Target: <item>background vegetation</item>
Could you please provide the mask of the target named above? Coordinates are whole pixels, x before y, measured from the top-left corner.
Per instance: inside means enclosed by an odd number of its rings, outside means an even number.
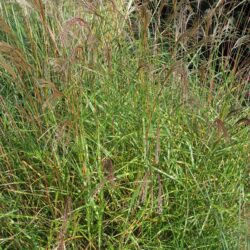
[[[231,67],[227,57],[219,56],[219,46],[211,46],[207,58],[202,53],[205,39],[196,39],[196,33],[202,24],[193,25],[191,29],[181,29],[181,20],[185,20],[178,7],[163,27],[147,5],[138,6],[134,1],[82,1],[0,0],[0,151],[0,249],[229,249],[249,249],[249,119],[249,106],[242,93],[246,93],[248,80],[246,68]],[[208,38],[216,42],[222,39],[219,32]]]

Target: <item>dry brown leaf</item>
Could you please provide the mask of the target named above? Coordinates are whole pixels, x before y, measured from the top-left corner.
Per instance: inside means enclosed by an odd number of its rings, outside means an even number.
[[[220,135],[221,133],[225,139],[228,140],[230,139],[230,137],[225,125],[225,124],[220,118],[216,118],[218,119],[215,119],[214,124],[216,127]]]
[[[240,119],[235,123],[238,124],[250,125],[250,119],[248,118],[242,118]]]
[[[59,236],[59,243],[57,249],[58,250],[64,250],[66,249],[65,244],[65,239],[67,231],[67,224],[69,217],[70,212],[71,214],[72,206],[72,202],[71,197],[67,197],[67,198],[65,202],[64,208],[64,212],[62,220],[62,224]]]
[[[115,179],[114,172],[113,163],[112,159],[108,158],[104,158],[102,161],[102,166],[104,173],[105,174],[108,181],[113,181]]]

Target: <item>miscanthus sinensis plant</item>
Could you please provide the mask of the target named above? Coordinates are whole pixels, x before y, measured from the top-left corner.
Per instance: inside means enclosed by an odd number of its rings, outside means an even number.
[[[165,27],[165,32],[151,30],[152,16],[148,9],[137,5],[134,1],[82,1],[78,0],[64,1],[20,0],[16,1],[0,0],[0,204],[0,249],[156,249],[247,249],[249,245],[249,132],[249,108],[241,106],[237,95],[242,87],[241,80],[228,70],[216,69],[211,61],[203,62],[196,53],[192,53],[192,71],[187,63],[191,56],[176,39],[175,29],[170,25]]]

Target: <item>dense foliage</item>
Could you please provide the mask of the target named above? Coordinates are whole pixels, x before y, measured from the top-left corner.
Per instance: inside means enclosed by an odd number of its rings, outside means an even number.
[[[186,20],[181,6],[177,4],[171,14],[165,16],[164,26],[154,18],[154,10],[148,4],[140,4],[136,1],[84,1],[76,0],[64,1],[20,0],[16,1],[0,0],[0,208],[0,249],[155,249],[248,249],[250,240],[249,225],[249,134],[249,105],[245,97],[248,90],[249,73],[247,63],[238,67],[239,63],[230,64],[231,56],[220,55],[220,34],[197,39],[198,29],[207,27],[205,23],[183,28],[181,20]],[[213,14],[215,18],[220,12],[212,5],[206,20]],[[204,56],[204,48],[208,48],[207,39],[214,40],[209,46],[209,53]],[[246,40],[243,35],[233,42],[244,44]],[[226,23],[218,21],[217,25],[219,32]]]

